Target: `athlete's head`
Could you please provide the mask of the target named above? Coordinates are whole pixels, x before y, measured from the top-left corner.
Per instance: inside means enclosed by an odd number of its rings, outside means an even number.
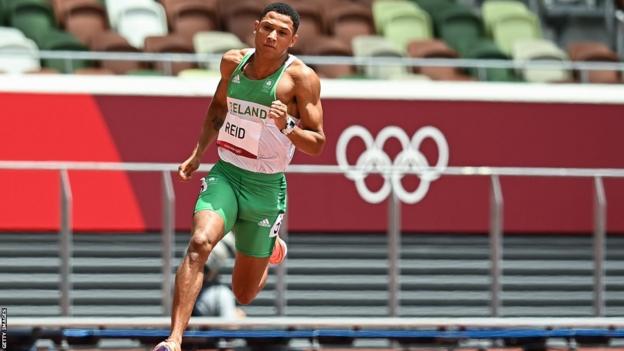
[[[260,17],[255,24],[255,45],[256,49],[267,53],[273,52],[278,56],[283,55],[288,49],[294,45],[297,39],[297,32],[300,20],[299,15],[290,5],[278,2],[270,4],[264,8]]]

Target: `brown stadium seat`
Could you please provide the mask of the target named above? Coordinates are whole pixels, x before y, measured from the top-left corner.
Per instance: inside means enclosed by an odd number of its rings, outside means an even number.
[[[333,7],[325,6],[324,16],[328,35],[329,34],[336,37],[349,45],[353,38],[360,35],[370,35],[375,34],[375,31],[370,7],[350,2],[336,1]]]
[[[619,62],[617,54],[604,44],[599,42],[575,42],[568,45],[568,55],[572,61],[612,62]],[[587,81],[590,83],[602,83],[606,84],[613,83],[620,83],[622,80],[622,72],[615,70],[592,70],[587,72]],[[578,80],[580,73],[578,72],[574,72]]]
[[[194,53],[193,45],[191,40],[184,36],[173,34],[165,36],[151,36],[146,38],[145,41],[144,52],[160,53]],[[198,67],[193,62],[173,62],[169,63],[165,62],[156,62],[153,67],[158,71],[159,71],[169,75],[177,75],[180,71]]]
[[[297,44],[293,48],[295,54],[303,51],[301,48],[307,45],[306,43],[314,40],[314,38],[322,34],[323,34],[323,25],[321,9],[318,3],[309,1],[297,1],[289,0],[291,1],[284,1],[288,3],[300,14],[300,24],[298,30],[299,39]]]
[[[108,22],[105,9],[99,1],[95,0],[69,0],[59,1],[57,0],[54,5],[55,12],[55,16],[60,25],[64,27],[67,31],[73,34],[83,44],[88,45],[93,36],[108,29]]]
[[[253,45],[253,36],[254,22],[258,19],[264,8],[263,4],[255,0],[219,0],[219,12],[224,25],[225,30],[230,32],[238,36],[240,40],[251,46]]]
[[[116,32],[112,31],[106,31],[93,36],[90,44],[90,48],[92,51],[115,52],[139,52],[139,50],[129,44],[127,40]],[[130,71],[135,71],[145,68],[145,65],[139,61],[125,60],[102,60],[100,63],[100,67],[111,71],[116,74],[125,74]]]
[[[427,39],[425,40],[415,40],[410,42],[407,49],[409,57],[418,58],[457,58],[459,53],[447,46],[445,42],[434,39]],[[474,80],[469,76],[456,67],[449,67],[425,66],[423,67],[414,67],[414,73],[424,74],[433,80],[442,80],[465,81]]]
[[[336,38],[325,36],[316,36],[305,49],[303,53],[307,55],[326,56],[353,56],[351,46]],[[335,64],[337,65],[316,65],[314,68],[318,75],[323,78],[337,78],[351,76],[357,72],[352,65]]]
[[[209,31],[216,30],[219,26],[219,17],[217,5],[217,0],[161,0],[164,7],[171,32],[192,38],[195,33],[202,31]]]

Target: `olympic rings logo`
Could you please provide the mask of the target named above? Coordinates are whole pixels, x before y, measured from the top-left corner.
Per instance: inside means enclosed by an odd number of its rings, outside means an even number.
[[[338,165],[344,172],[346,177],[355,182],[357,191],[364,200],[370,203],[379,203],[385,200],[393,190],[401,201],[412,205],[422,200],[428,191],[431,182],[439,178],[441,173],[447,167],[449,155],[448,144],[443,134],[435,127],[427,126],[420,129],[412,136],[411,140],[404,130],[395,126],[390,126],[383,128],[375,139],[367,129],[361,126],[350,126],[339,137],[336,149]],[[438,151],[438,159],[435,167],[430,167],[426,158],[419,150],[421,144],[426,138],[430,138],[436,143]],[[366,150],[359,157],[354,166],[349,164],[347,158],[347,146],[352,139],[358,137],[363,140]],[[384,180],[383,186],[376,192],[370,190],[364,180],[371,171],[385,171],[393,171],[382,173]],[[405,173],[405,170],[417,173],[420,179],[418,187],[412,192],[408,192],[403,186],[401,181]],[[393,161],[383,149],[384,145],[391,138],[397,139],[403,148]]]

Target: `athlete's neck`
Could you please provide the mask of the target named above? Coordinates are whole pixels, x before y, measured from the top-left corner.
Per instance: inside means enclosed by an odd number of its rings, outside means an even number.
[[[258,55],[256,51],[250,59],[249,58],[249,63],[246,68],[245,73],[249,78],[256,79],[263,79],[269,76],[277,71],[284,63],[288,57],[288,53],[282,56],[277,59],[265,57]]]

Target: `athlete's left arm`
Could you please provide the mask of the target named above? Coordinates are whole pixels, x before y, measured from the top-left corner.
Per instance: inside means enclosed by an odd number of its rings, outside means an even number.
[[[294,85],[297,108],[299,115],[300,121],[299,125],[288,135],[289,138],[297,148],[305,153],[313,156],[318,155],[322,152],[325,142],[325,135],[323,129],[323,112],[320,97],[320,81],[316,73],[309,67],[304,65],[294,74],[295,86]]]

